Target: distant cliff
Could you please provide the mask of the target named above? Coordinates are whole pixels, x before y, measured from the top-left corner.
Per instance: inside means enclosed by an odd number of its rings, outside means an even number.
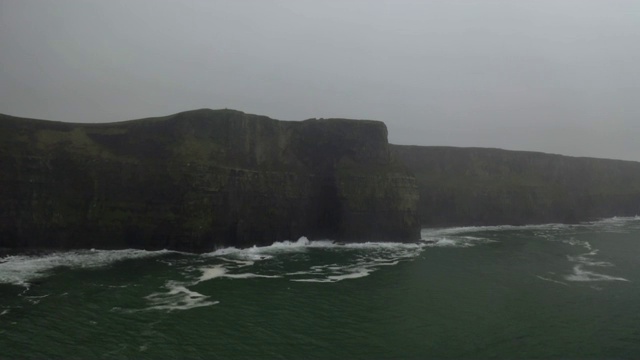
[[[382,122],[334,119],[287,122],[230,110],[196,110],[163,117],[104,124],[76,124],[0,116],[0,247],[83,248],[167,248],[191,251],[206,251],[223,246],[247,247],[306,236],[312,239],[326,238],[344,241],[405,241],[418,239],[417,203],[418,195],[414,177],[403,166],[392,161],[387,141],[387,130]]]
[[[563,222],[570,223],[614,216],[632,216],[640,214],[640,162],[571,157],[541,153],[479,148],[465,148],[391,145],[392,154],[415,174],[420,192],[419,210],[421,223],[426,226],[519,224]]]

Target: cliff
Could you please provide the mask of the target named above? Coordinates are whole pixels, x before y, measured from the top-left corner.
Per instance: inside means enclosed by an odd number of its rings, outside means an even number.
[[[392,154],[415,174],[420,194],[419,215],[421,224],[427,226],[525,224],[562,222],[570,223],[614,216],[634,216],[640,214],[640,163],[628,161],[572,157],[542,153],[480,148],[409,146],[391,145]]]
[[[246,247],[306,236],[312,239],[327,238],[342,241],[406,241],[419,239],[419,224],[416,216],[418,196],[414,177],[401,165],[393,162],[390,156],[385,125],[381,122],[334,119],[293,122],[275,120],[231,110],[196,110],[163,117],[104,124],[77,124],[20,118],[0,114],[0,247],[25,248],[166,248],[193,251],[207,251],[224,246]]]

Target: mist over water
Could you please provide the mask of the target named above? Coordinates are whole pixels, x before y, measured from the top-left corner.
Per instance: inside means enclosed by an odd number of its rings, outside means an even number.
[[[70,357],[93,358],[381,358],[435,357],[492,358],[571,358],[636,357],[640,355],[640,266],[636,263],[640,250],[640,217],[611,219],[576,225],[507,226],[423,229],[421,242],[404,244],[390,243],[338,244],[331,241],[310,241],[305,239],[246,249],[227,248],[206,254],[191,254],[168,251],[121,250],[115,251],[91,250],[62,252],[36,256],[8,256],[0,259],[0,347],[8,358]]]

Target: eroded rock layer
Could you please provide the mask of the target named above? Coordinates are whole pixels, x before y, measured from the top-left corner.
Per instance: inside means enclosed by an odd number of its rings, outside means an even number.
[[[224,246],[248,247],[306,236],[312,239],[328,238],[343,241],[406,241],[419,239],[417,212],[418,193],[414,178],[403,165],[395,163],[390,156],[386,127],[382,122],[332,119],[295,122],[281,121],[231,110],[209,110],[203,109],[163,117],[104,124],[76,124],[0,116],[0,247],[34,248],[166,248],[193,251],[207,251]]]
[[[640,215],[640,163],[629,161],[572,157],[542,153],[481,148],[468,148],[391,145],[392,154],[415,174],[420,192],[419,213],[421,223],[426,226],[525,224],[548,223],[571,223],[607,217]]]

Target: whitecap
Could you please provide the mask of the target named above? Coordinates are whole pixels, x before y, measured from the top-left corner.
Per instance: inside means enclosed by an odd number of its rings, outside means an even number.
[[[85,250],[79,251],[59,252],[38,256],[25,256],[21,255],[5,257],[0,264],[0,283],[4,283],[27,286],[29,282],[35,279],[47,276],[51,270],[62,267],[77,268],[94,268],[106,266],[118,261],[164,255],[171,252],[167,250],[153,251],[130,249],[124,250]]]
[[[422,252],[426,245],[425,243],[373,242],[351,243],[337,243],[328,240],[310,241],[304,236],[296,241],[288,241],[276,242],[269,246],[256,246],[245,249],[230,248],[220,249],[201,256],[216,258],[224,262],[224,266],[219,264],[213,267],[204,267],[199,269],[202,273],[197,282],[220,278],[237,279],[264,278],[279,278],[284,277],[294,281],[325,282],[333,282],[364,277],[384,266],[395,266],[401,261],[413,259]],[[244,270],[238,273],[238,269],[253,267],[258,262],[272,259],[292,254],[305,253],[313,250],[318,251],[324,250],[340,252],[351,258],[347,265],[333,263],[329,264],[311,265],[308,270],[299,270],[282,274],[270,272],[248,272]],[[310,274],[314,279],[309,279]]]
[[[277,275],[264,275],[252,273],[241,273],[237,274],[226,274],[221,277],[233,279],[240,279],[259,278],[281,278],[281,276]]]
[[[358,269],[355,271],[340,275],[333,275],[327,276],[327,279],[335,281],[339,281],[347,279],[354,279],[363,277],[367,276],[371,273],[372,269],[362,268],[364,269]]]
[[[304,237],[300,237],[297,241],[293,242],[287,240],[285,241],[279,242],[275,242],[270,246],[266,247],[268,248],[275,249],[283,248],[302,247],[310,245],[310,241],[306,237],[302,236]]]
[[[290,279],[290,281],[299,282],[311,282],[328,283],[361,278],[369,275],[377,269],[370,264],[361,264],[354,266],[347,266],[338,268],[330,267],[332,268],[327,267],[323,268],[317,267],[313,271],[307,272],[302,272],[290,273],[286,275],[311,275],[316,277],[308,278],[296,278]]]
[[[572,246],[578,246],[583,247],[588,250],[591,251],[593,250],[592,245],[587,241],[576,240],[575,238],[571,238],[569,239],[565,239],[561,240],[561,242]]]
[[[439,247],[467,247],[471,245],[459,239],[452,238],[442,237],[429,244],[428,246]]]
[[[292,279],[289,281],[298,282],[306,282],[323,283],[327,283],[336,282],[330,279],[325,279],[321,278],[317,279],[313,278],[308,278],[310,279]]]
[[[271,254],[277,253],[296,252],[305,251],[306,248],[311,247],[323,247],[334,243],[330,241],[309,241],[306,237],[302,237],[295,241],[289,241],[275,242],[271,245],[267,246],[254,246],[244,249],[240,249],[233,247],[218,249],[212,252],[204,254],[201,256],[210,257],[225,257],[228,259],[238,260],[236,259],[254,261],[267,260],[273,257]]]
[[[221,266],[213,266],[215,267],[202,268],[199,270],[203,272],[202,273],[201,277],[198,279],[196,283],[197,283],[217,278],[225,275],[226,271],[227,271],[225,267]]]
[[[464,236],[449,235],[445,236],[428,238],[423,238],[425,246],[430,247],[452,247],[463,248],[475,246],[479,244],[484,244],[497,242],[498,241],[485,238],[470,236]]]
[[[394,266],[398,264],[399,262],[399,260],[391,261],[390,263],[388,260],[382,259],[374,259],[371,261],[373,261],[375,266]]]
[[[209,296],[207,296],[191,290],[186,287],[187,285],[183,283],[175,281],[167,281],[164,288],[167,288],[168,292],[159,292],[151,294],[145,297],[151,304],[151,306],[141,310],[164,310],[168,311],[181,310],[188,310],[194,308],[214,305],[219,303],[219,301],[209,301]]]
[[[589,257],[595,255],[599,252],[597,249],[590,252],[590,253],[575,255],[574,256],[570,255],[567,256],[568,260],[572,262],[577,262],[589,266],[608,267],[615,266],[611,263],[606,261],[598,261]]]
[[[220,257],[220,260],[222,260],[226,262],[230,262],[235,264],[239,267],[250,266],[254,264],[255,262],[256,261],[246,260],[241,260],[228,258]]]
[[[250,273],[229,273],[227,268],[221,265],[218,265],[213,267],[205,267],[198,269],[203,273],[200,277],[194,284],[218,278],[240,279],[259,278],[278,278],[282,276],[276,275],[269,275]]]
[[[26,300],[35,305],[40,303],[41,300],[49,296],[51,294],[47,294],[40,296],[25,296],[22,294],[18,295],[21,296],[23,296]]]
[[[579,264],[573,267],[573,274],[565,276],[565,279],[569,281],[583,282],[602,281],[624,281],[626,282],[630,280],[620,277],[615,277],[603,274],[601,274],[585,270],[581,264]]]

